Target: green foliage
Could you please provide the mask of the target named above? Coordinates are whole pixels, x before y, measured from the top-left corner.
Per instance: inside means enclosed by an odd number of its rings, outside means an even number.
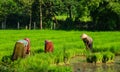
[[[12,0],[2,0],[4,1],[0,1],[0,22],[4,20],[7,16],[7,15],[16,13],[17,12],[17,8],[16,10],[17,6],[16,3]]]
[[[62,16],[56,16],[56,19],[59,20],[66,20],[67,18],[67,16],[63,15],[64,16],[60,15]]]
[[[99,30],[120,30],[120,1],[118,0],[80,0],[3,0],[1,1],[0,2],[0,21],[1,25],[2,23],[8,27],[6,28],[14,28],[14,30],[17,26],[18,21],[21,25],[21,28],[24,28],[30,24],[31,24],[32,29],[34,27],[32,23],[36,23],[36,28],[39,28],[40,22],[41,19],[43,22],[43,28],[46,29],[53,29],[53,27],[57,28],[58,29],[76,29]],[[40,13],[42,13],[42,20],[40,17]],[[40,11],[40,7],[41,5],[41,9]],[[57,25],[54,25],[55,24]],[[67,27],[69,28],[66,28]]]
[[[110,8],[112,8],[112,12],[113,11],[119,15],[120,15],[120,2],[118,1],[119,2],[111,1],[110,2],[108,6]]]
[[[114,1],[116,0],[110,1],[102,0],[98,2],[99,4],[100,5],[96,7],[90,11],[90,14],[92,17],[94,25],[97,30],[114,30],[116,27],[117,29],[117,26],[119,21],[118,18],[119,20],[119,15],[118,14],[120,9],[119,8],[119,4],[118,3],[120,2],[118,1]],[[114,6],[116,9],[116,13],[114,10]],[[118,5],[117,7],[113,4],[115,4]]]

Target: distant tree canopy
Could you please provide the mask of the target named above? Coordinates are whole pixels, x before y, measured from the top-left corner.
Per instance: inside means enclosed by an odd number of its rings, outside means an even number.
[[[0,29],[16,29],[18,26],[18,24],[21,26],[19,26],[22,30],[23,29],[27,26],[27,28],[32,29],[36,27],[38,29],[63,29],[68,30],[72,29],[79,30],[120,30],[120,0],[0,0]]]

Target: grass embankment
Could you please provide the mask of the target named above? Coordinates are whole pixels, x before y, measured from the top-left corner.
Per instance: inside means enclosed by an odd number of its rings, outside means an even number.
[[[37,71],[46,72],[46,71],[53,72],[63,72],[68,71],[68,72],[72,71],[72,68],[70,66],[66,66],[65,64],[69,64],[70,58],[76,55],[83,55],[86,53],[84,44],[80,38],[80,36],[82,33],[86,33],[92,37],[94,41],[94,47],[93,51],[95,52],[99,52],[110,51],[117,55],[120,54],[120,47],[119,49],[120,41],[120,33],[118,32],[96,32],[78,31],[63,31],[45,30],[29,30],[1,30],[0,33],[0,60],[1,58],[0,65],[0,71],[11,71],[22,72],[30,71],[39,72]],[[8,61],[9,61],[8,57],[6,59],[6,60],[8,59],[5,64],[5,62],[2,62],[2,58],[6,56],[7,56],[9,56],[12,54],[15,42],[20,39],[26,38],[26,37],[30,38],[31,42],[31,55],[24,59],[20,59],[14,62],[10,63]],[[53,41],[54,45],[54,52],[52,53],[44,53],[44,41],[47,39]]]

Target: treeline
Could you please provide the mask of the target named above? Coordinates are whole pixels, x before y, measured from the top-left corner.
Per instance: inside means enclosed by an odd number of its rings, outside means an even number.
[[[0,0],[0,29],[39,29],[63,29],[68,30],[72,29],[79,30],[120,30],[120,0]]]

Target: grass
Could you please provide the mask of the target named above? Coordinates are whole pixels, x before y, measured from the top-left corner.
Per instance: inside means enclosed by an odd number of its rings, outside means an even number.
[[[119,55],[120,53],[120,47],[119,49],[120,41],[120,33],[116,31],[112,32],[98,32],[80,31],[71,31],[53,30],[0,30],[0,67],[0,71],[9,72],[7,71],[24,72],[45,72],[72,72],[72,68],[70,66],[66,66],[65,63],[69,64],[70,58],[76,55],[83,55],[86,53],[84,44],[80,38],[81,33],[85,33],[92,37],[94,41],[93,50],[95,52],[101,52],[110,51],[117,55]],[[16,41],[20,39],[26,38],[26,37],[30,38],[31,42],[31,55],[24,59],[20,59],[14,62],[9,63],[9,60],[8,58],[12,55],[13,49]],[[49,40],[53,41],[54,45],[54,52],[52,53],[44,53],[44,42],[46,39]],[[6,60],[1,60],[5,58]],[[7,59],[8,61],[6,61]]]

